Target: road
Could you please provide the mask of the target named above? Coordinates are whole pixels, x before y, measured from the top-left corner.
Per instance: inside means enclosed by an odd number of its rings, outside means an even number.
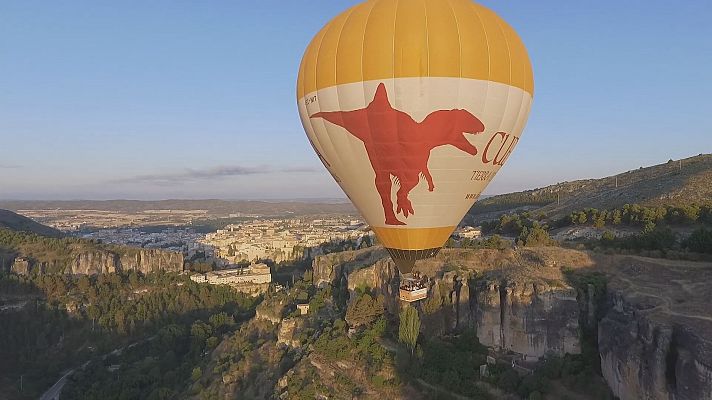
[[[50,388],[41,396],[39,400],[59,400],[60,393],[66,383],[68,378],[79,368],[84,368],[91,363],[91,359],[78,367],[71,369],[67,372]],[[156,338],[156,335],[115,349],[103,355],[101,360],[104,360],[111,355],[120,355],[123,350],[127,348],[131,348],[139,344],[150,341]]]
[[[48,390],[40,397],[40,400],[59,400],[59,396],[63,387],[66,383],[68,377],[72,375],[75,369],[71,369],[66,373]]]
[[[11,310],[15,310],[23,308],[29,301],[30,300],[26,300],[15,303],[9,304],[8,304],[0,306],[0,312],[2,311]]]

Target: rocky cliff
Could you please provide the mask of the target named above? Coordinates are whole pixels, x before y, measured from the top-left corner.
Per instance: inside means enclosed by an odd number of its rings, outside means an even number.
[[[658,400],[687,400],[712,399],[712,310],[708,307],[712,301],[712,266],[699,263],[688,263],[627,257],[600,264],[607,265],[611,278],[608,285],[608,309],[598,326],[599,349],[601,358],[602,373],[614,394],[623,400],[641,399]]]
[[[548,248],[524,249],[503,251],[445,249],[435,258],[418,262],[416,269],[430,278],[428,299],[415,303],[423,320],[422,331],[427,335],[443,334],[458,326],[476,327],[478,340],[485,345],[535,357],[551,352],[559,354],[581,352],[580,332],[592,332],[600,353],[601,373],[614,394],[622,400],[689,400],[712,399],[712,296],[712,264],[623,256],[594,256],[573,250]],[[366,249],[317,257],[314,262],[314,280],[322,284],[343,282],[352,294],[359,285],[367,285],[385,296],[388,311],[395,314],[402,305],[396,296],[399,277],[387,255],[381,249]],[[603,279],[592,283],[574,277],[593,276]]]
[[[172,272],[179,272],[183,270],[183,254],[157,249],[143,249],[121,248],[117,250],[95,249],[83,251],[72,251],[63,256],[62,259],[42,260],[35,260],[31,257],[23,257],[16,260],[12,267],[13,272],[25,274],[34,271],[41,273],[62,273],[91,275],[127,271],[136,271],[144,273],[161,271]]]
[[[477,282],[474,296],[478,337],[481,343],[487,346],[509,350],[535,358],[539,358],[549,352],[562,355],[566,353],[575,354],[580,353],[579,333],[579,309],[576,290],[568,285],[563,285],[559,282],[552,284],[543,281],[514,279],[501,281],[486,276]]]
[[[183,270],[183,256],[179,253],[172,252],[158,249],[122,249],[123,251],[116,252],[108,250],[104,250],[81,253],[76,256],[76,261],[72,266],[71,272],[65,271],[74,274],[93,274],[108,273],[124,271],[136,271],[144,273],[163,271],[172,272],[179,272]]]
[[[96,274],[126,271],[138,271],[144,273],[163,271],[179,272],[183,270],[184,262],[182,254],[160,249],[152,249],[97,243],[93,241],[68,237],[60,238],[47,237],[30,232],[6,230],[0,227],[0,271],[8,268],[18,274],[39,273]]]
[[[419,262],[415,269],[430,279],[430,294],[427,300],[416,303],[423,320],[423,331],[432,335],[445,333],[457,327],[475,327],[481,343],[493,347],[512,351],[537,358],[550,351],[559,354],[580,352],[578,325],[580,308],[577,301],[577,291],[567,283],[558,265],[577,267],[589,267],[592,261],[583,253],[570,250],[541,248],[512,251],[444,249],[436,258]],[[382,249],[372,248],[317,257],[313,262],[315,283],[337,285],[342,281],[346,281],[350,294],[359,286],[368,286],[385,297],[387,310],[395,315],[402,305],[397,297],[399,277],[394,265]]]
[[[312,264],[313,270],[313,283],[318,287],[322,287],[326,285],[331,285],[338,286],[344,280],[354,271],[376,262],[387,257],[387,253],[384,249],[378,248],[368,248],[363,250],[353,251],[348,251],[319,256],[316,256]]]

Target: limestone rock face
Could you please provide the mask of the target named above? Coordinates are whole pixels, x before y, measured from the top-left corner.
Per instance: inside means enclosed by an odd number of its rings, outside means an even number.
[[[170,272],[179,272],[183,270],[184,259],[182,254],[159,249],[141,249],[133,253],[128,253],[121,256],[119,260],[121,270],[126,271],[132,270],[144,273],[163,271]]]
[[[332,285],[337,286],[353,271],[361,268],[366,265],[370,265],[383,258],[387,257],[387,252],[381,248],[372,248],[334,253],[315,257],[312,264],[313,270],[313,283],[318,287],[323,287],[326,285]]]
[[[137,250],[120,256],[112,251],[105,250],[86,252],[78,254],[70,272],[73,274],[84,274],[89,275],[118,272],[123,271],[135,271],[145,273],[162,271],[171,272],[179,272],[183,270],[183,258],[182,254],[158,249],[139,249]]]
[[[350,301],[356,297],[353,295],[357,287],[364,286],[374,289],[376,293],[383,294],[386,308],[390,313],[397,313],[399,309],[398,290],[398,271],[393,261],[387,257],[378,260],[369,266],[358,269],[352,269],[347,276],[347,286],[350,296]]]
[[[279,326],[277,338],[277,343],[286,345],[293,348],[296,348],[300,346],[300,341],[296,338],[303,329],[304,324],[303,319],[299,318],[289,318],[282,320]]]
[[[549,352],[561,355],[566,353],[575,354],[581,353],[578,328],[579,309],[576,290],[567,286],[558,286],[554,287],[542,282],[526,280],[501,281],[485,278],[475,284],[476,297],[477,331],[480,342],[487,346],[509,350],[535,358],[539,358]]]
[[[673,321],[663,321],[656,315],[646,315],[640,308],[648,308],[625,293],[616,291],[610,294],[611,308],[599,324],[599,347],[601,358],[602,373],[614,394],[622,400],[636,399],[665,400],[673,399],[678,400],[712,399],[712,319],[706,322],[707,329],[694,329],[691,325]]]
[[[712,264],[631,257],[619,257],[605,261],[610,278],[607,285],[606,303],[598,327],[598,342],[603,376],[614,394],[622,400],[642,399],[655,400],[683,400],[712,399],[712,291]]]
[[[26,275],[30,273],[31,265],[29,259],[22,257],[17,257],[14,261],[11,267],[11,272],[20,275]]]
[[[502,313],[503,307],[501,300],[501,291],[505,289],[500,287],[500,283],[498,282],[481,280],[475,285],[475,309],[477,314],[476,323],[478,337],[481,343],[487,346],[497,348],[502,347],[503,339]]]
[[[274,324],[279,324],[288,312],[287,308],[290,304],[288,300],[282,297],[268,297],[256,307],[255,316],[255,320],[261,320],[268,321]]]
[[[577,298],[577,291],[565,282],[558,267],[551,260],[559,255],[548,249],[498,252],[493,250],[458,250],[444,249],[436,258],[417,262],[416,268],[421,274],[429,277],[429,294],[427,299],[413,304],[420,310],[423,332],[433,335],[443,334],[456,328],[471,327],[476,328],[480,342],[488,346],[509,350],[535,358],[550,352],[562,355],[566,353],[580,353],[579,326],[580,307]],[[339,253],[317,257],[314,261],[314,282],[318,284],[338,284],[345,278],[350,295],[360,285],[368,286],[384,296],[388,313],[397,315],[403,305],[398,298],[399,273],[385,252],[376,247],[357,251]],[[557,249],[572,263],[584,264],[588,259],[578,253]]]
[[[74,264],[71,272],[74,274],[80,274],[91,275],[117,272],[119,261],[119,257],[114,253],[107,251],[95,251],[91,252],[81,253],[77,255],[75,264]]]

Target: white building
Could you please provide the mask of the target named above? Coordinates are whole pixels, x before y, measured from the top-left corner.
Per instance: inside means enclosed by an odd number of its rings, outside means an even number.
[[[457,231],[455,234],[461,238],[471,239],[475,239],[481,237],[481,229],[478,227],[474,227],[468,226]]]
[[[265,264],[253,264],[247,267],[232,269],[212,271],[205,274],[196,274],[191,276],[190,279],[196,282],[201,283],[235,285],[258,284],[267,284],[272,283],[270,267]]]

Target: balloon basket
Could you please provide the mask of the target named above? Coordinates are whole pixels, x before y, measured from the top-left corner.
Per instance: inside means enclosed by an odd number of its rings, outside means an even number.
[[[401,301],[409,302],[415,302],[427,298],[428,292],[427,282],[418,276],[419,275],[414,276],[410,274],[404,274],[401,278],[401,283],[399,289],[399,297]]]

